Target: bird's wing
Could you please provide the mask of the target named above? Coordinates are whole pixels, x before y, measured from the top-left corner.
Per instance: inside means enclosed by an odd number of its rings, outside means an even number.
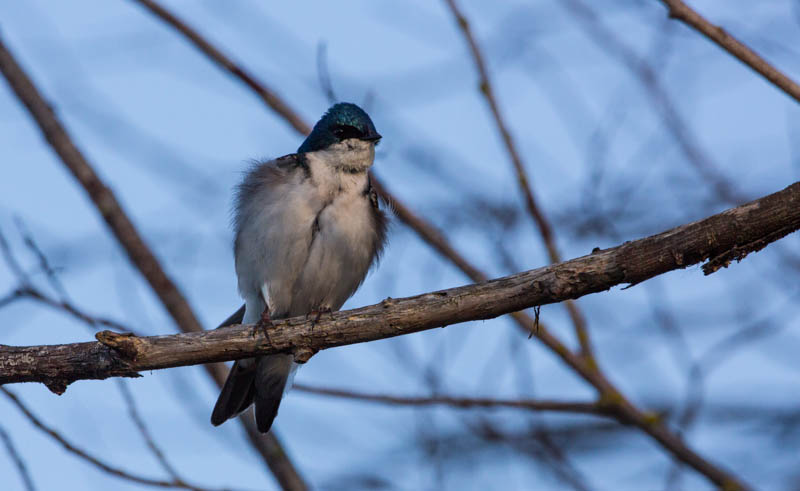
[[[266,298],[270,301],[270,313],[277,318],[284,316],[291,303],[292,286],[308,256],[314,220],[318,211],[315,206],[314,187],[311,183],[308,165],[304,154],[291,154],[274,160],[255,165],[247,174],[237,191],[234,222],[236,231],[235,252],[237,273],[240,291],[248,305],[248,317],[259,316],[261,312],[250,312],[251,306]]]
[[[372,185],[372,176],[369,175],[366,192],[369,198],[371,206],[371,214],[376,235],[374,243],[372,254],[374,264],[379,260],[384,248],[386,241],[389,221],[385,212],[380,207],[380,199],[375,189]]]
[[[242,305],[237,311],[232,314],[219,325],[217,329],[229,326],[231,325],[242,324],[245,313],[245,305]]]

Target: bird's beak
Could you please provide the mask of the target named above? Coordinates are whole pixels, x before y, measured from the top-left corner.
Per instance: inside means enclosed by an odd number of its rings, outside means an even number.
[[[372,131],[363,137],[362,140],[371,142],[375,142],[377,143],[382,137],[383,136],[376,132],[378,131]]]

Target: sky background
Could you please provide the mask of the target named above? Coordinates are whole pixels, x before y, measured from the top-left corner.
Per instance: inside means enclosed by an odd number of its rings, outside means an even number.
[[[739,195],[749,200],[780,190],[800,177],[800,109],[798,104],[692,30],[669,19],[656,0],[590,2],[598,19],[582,21],[567,1],[472,2],[459,2],[486,57],[499,103],[528,170],[536,197],[551,221],[564,259],[658,232],[728,208],[693,166],[671,128],[676,124]],[[250,161],[293,153],[303,139],[241,84],[211,63],[170,28],[131,1],[33,1],[0,1],[0,35],[46,96],[87,158],[113,191],[206,326],[211,329],[238,307],[229,222],[232,190]],[[331,105],[318,80],[321,51],[337,98],[364,106],[383,137],[373,169],[394,194],[443,230],[456,247],[492,277],[546,265],[547,257],[534,225],[524,213],[513,171],[484,99],[464,39],[443,2],[227,2],[175,0],[163,3],[280,95],[311,124]],[[628,290],[614,290],[580,299],[602,367],[626,395],[644,407],[681,408],[691,390],[692,361],[709,361],[701,389],[705,409],[686,436],[694,449],[761,488],[797,489],[800,427],[786,423],[798,415],[800,328],[800,238],[796,234],[707,278],[697,266],[665,275]],[[662,489],[673,464],[661,448],[634,430],[597,418],[503,410],[392,407],[292,392],[283,401],[275,428],[300,471],[313,487],[324,489],[559,489],[564,485],[544,458],[509,441],[492,443],[478,436],[482,424],[518,436],[538,427],[551,428],[573,471],[588,489]],[[0,83],[0,227],[25,269],[36,271],[36,259],[24,245],[19,223],[31,234],[54,266],[70,300],[91,314],[117,319],[145,334],[173,334],[177,329],[5,83]],[[591,400],[595,392],[505,317],[321,352],[297,373],[296,383],[387,394]],[[209,488],[272,489],[276,484],[235,423],[214,428],[207,422],[218,391],[199,366],[152,372],[125,382],[160,447],[186,480]],[[117,380],[76,382],[59,398],[39,384],[10,386],[42,419],[80,447],[136,474],[164,477],[130,419]],[[800,7],[793,1],[702,0],[689,3],[760,52],[794,79],[800,79]],[[466,284],[469,280],[396,221],[383,259],[345,308]],[[40,489],[144,489],[103,473],[68,453],[37,429],[6,399],[0,396],[0,425],[10,436]],[[86,326],[30,300],[0,308],[0,344],[25,345],[87,341],[94,335]],[[570,347],[576,344],[563,306],[545,306],[541,318]],[[619,56],[619,46],[654,70],[669,107],[641,82],[641,65]],[[7,489],[23,489],[12,461],[0,451],[0,473]],[[678,489],[707,489],[705,478],[688,469]],[[11,269],[0,263],[0,296],[18,286]],[[603,43],[597,25],[613,34],[616,44]],[[33,273],[35,284],[52,293],[43,275]],[[729,341],[739,331],[746,342]]]

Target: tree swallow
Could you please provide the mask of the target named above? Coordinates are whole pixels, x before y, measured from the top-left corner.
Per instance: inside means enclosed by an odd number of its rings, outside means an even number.
[[[338,103],[331,107],[316,124],[296,153],[254,165],[246,174],[237,190],[234,209],[235,242],[234,249],[239,291],[245,302],[244,306],[221,325],[258,323],[270,329],[270,320],[338,310],[362,283],[371,265],[375,263],[385,243],[387,219],[379,207],[376,193],[371,186],[368,172],[373,163],[376,145],[381,138],[369,116],[354,103]],[[240,360],[234,363],[213,410],[211,421],[215,426],[237,415],[254,403],[257,426],[261,432],[268,432],[278,411],[281,399],[297,366],[292,354],[279,354]]]

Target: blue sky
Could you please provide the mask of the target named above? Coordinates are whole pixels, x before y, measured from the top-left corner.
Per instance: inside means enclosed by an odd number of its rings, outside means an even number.
[[[229,225],[231,192],[249,161],[292,153],[303,139],[252,94],[132,1],[68,1],[0,2],[0,34],[48,98],[86,156],[114,192],[209,329],[238,307]],[[317,55],[322,44],[337,98],[364,105],[383,136],[374,170],[401,199],[442,228],[455,245],[492,276],[544,265],[548,260],[535,229],[523,212],[512,169],[482,97],[465,43],[442,2],[218,2],[163,2],[281,95],[311,124],[330,106],[318,80]],[[537,197],[553,223],[563,257],[574,257],[724,210],[686,158],[647,89],[632,72],[591,35],[562,2],[460,2],[485,53],[502,110],[525,161]],[[633,401],[681,405],[687,389],[687,365],[681,357],[697,358],[737,329],[760,323],[776,329],[723,359],[706,378],[703,392],[707,404],[788,410],[797,406],[798,268],[789,266],[800,245],[795,235],[708,278],[696,267],[668,274],[632,289],[594,295],[581,300],[603,368]],[[514,447],[475,444],[473,427],[485,419],[514,435],[536,425],[586,428],[602,421],[563,415],[532,415],[510,410],[473,411],[397,408],[320,397],[294,391],[284,401],[275,426],[302,473],[317,488],[353,488],[352,475],[380,476],[397,489],[560,488],[551,471]],[[799,179],[800,110],[795,102],[697,34],[667,19],[659,1],[591,2],[603,24],[634,52],[653,66],[684,127],[718,171],[749,199],[777,191]],[[0,227],[27,268],[36,264],[17,232],[15,218],[21,219],[58,270],[70,299],[90,313],[121,320],[148,335],[176,332],[172,322],[109,234],[92,205],[48,147],[5,83],[0,86]],[[590,399],[594,393],[533,340],[529,341],[505,318],[322,352],[298,373],[297,383],[401,395],[430,395],[433,382],[440,393],[470,396]],[[235,425],[214,428],[207,422],[217,391],[199,367],[149,373],[127,383],[159,444],[186,480],[210,487],[262,489],[276,486]],[[77,444],[129,470],[149,476],[163,475],[131,423],[115,381],[87,381],[75,383],[59,398],[38,385],[11,386],[43,419]],[[751,422],[727,422],[710,409],[687,436],[693,447],[753,483],[772,489],[790,487],[796,476],[796,449],[786,453],[772,433]],[[661,488],[672,463],[651,441],[630,430],[575,441],[566,453],[590,489]],[[345,308],[468,283],[468,279],[396,222],[384,259]],[[793,78],[800,79],[800,21],[791,1],[758,2],[709,0],[690,3],[758,50]],[[68,454],[32,426],[7,400],[0,398],[0,422],[18,447],[39,488],[142,489],[107,475]],[[0,308],[0,344],[23,345],[85,341],[94,335],[84,326],[30,301]],[[574,347],[571,328],[561,306],[547,306],[541,314],[553,331]],[[656,311],[668,312],[689,346],[681,351],[656,323]],[[597,233],[578,226],[595,214],[610,216],[614,232]],[[688,489],[703,489],[707,482],[689,470],[682,481]],[[15,287],[16,279],[0,265],[0,294]],[[0,475],[17,477],[12,462],[0,453]],[[426,452],[428,440],[458,452]],[[508,217],[509,228],[484,217]]]

